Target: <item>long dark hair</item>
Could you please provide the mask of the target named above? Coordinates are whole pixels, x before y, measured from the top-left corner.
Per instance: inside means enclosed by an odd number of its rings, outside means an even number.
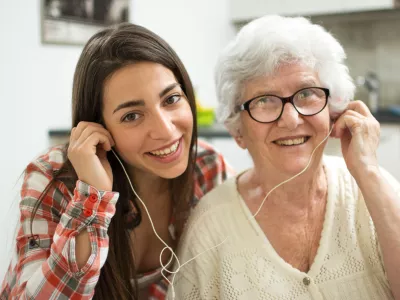
[[[193,88],[186,70],[174,50],[160,37],[143,27],[127,23],[123,23],[103,30],[94,35],[86,44],[78,61],[73,80],[72,109],[72,127],[77,126],[80,121],[94,122],[103,124],[102,114],[104,82],[117,70],[129,64],[145,61],[158,63],[171,70],[185,93],[191,108],[193,117],[193,131],[189,153],[188,167],[182,175],[169,181],[169,187],[174,197],[175,225],[179,236],[188,213],[189,200],[193,195],[193,174],[197,143],[196,108]],[[120,195],[116,207],[116,212],[108,228],[109,242],[109,250],[107,259],[101,271],[99,280],[95,290],[94,299],[138,299],[135,265],[132,248],[131,230],[141,222],[141,213],[135,197],[131,190],[127,179],[115,157],[109,151],[108,156],[113,172],[113,191],[117,191]],[[72,193],[77,176],[70,162],[67,158],[62,168],[54,174],[53,178],[41,195],[35,206],[31,219],[31,230],[34,216],[43,198],[54,182],[58,180],[64,182]],[[132,214],[132,203],[139,213]]]

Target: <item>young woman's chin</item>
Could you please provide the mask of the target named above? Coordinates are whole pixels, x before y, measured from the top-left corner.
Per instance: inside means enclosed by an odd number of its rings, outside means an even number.
[[[186,171],[188,165],[187,163],[185,164],[183,163],[169,169],[163,170],[156,170],[155,176],[156,175],[165,179],[172,179],[176,178],[180,176]]]

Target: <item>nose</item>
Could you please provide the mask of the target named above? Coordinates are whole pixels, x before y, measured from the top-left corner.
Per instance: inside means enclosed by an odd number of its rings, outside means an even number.
[[[301,122],[301,117],[295,108],[291,103],[286,103],[284,106],[282,114],[278,121],[278,127],[286,128],[289,130],[293,130],[297,128],[297,127]]]
[[[151,120],[150,123],[150,137],[154,139],[164,140],[170,140],[173,135],[175,128],[175,126],[173,120],[172,115],[169,115],[168,112],[160,111],[158,111]]]

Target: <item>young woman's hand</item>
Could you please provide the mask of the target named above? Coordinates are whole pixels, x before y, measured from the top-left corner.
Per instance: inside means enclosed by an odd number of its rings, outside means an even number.
[[[110,191],[112,190],[113,180],[112,170],[109,161],[108,163],[106,152],[111,150],[115,143],[110,133],[100,124],[89,122],[80,122],[77,127],[72,128],[69,147],[68,150],[68,157],[72,164],[80,180],[94,187],[99,190]]]
[[[380,136],[380,124],[371,113],[366,105],[361,101],[350,102],[346,110],[336,121],[331,136],[338,138],[340,138],[341,142],[342,153],[349,170],[354,177],[361,176],[370,168],[374,168],[378,169],[378,162],[376,152],[379,144]]]

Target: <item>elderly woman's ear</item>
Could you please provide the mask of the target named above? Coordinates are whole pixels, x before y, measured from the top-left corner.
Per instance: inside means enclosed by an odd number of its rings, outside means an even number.
[[[225,121],[224,124],[229,133],[234,139],[240,148],[244,149],[248,149],[247,148],[243,140],[243,137],[241,131],[240,125],[231,126],[231,124],[229,124],[229,121]]]
[[[247,149],[247,147],[244,140],[242,135],[241,132],[240,128],[237,128],[233,134],[232,135],[232,131],[231,134],[234,138],[239,147],[241,147],[243,149]]]

